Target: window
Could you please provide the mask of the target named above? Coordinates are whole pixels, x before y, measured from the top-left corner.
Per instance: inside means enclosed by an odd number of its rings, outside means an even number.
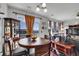
[[[39,33],[40,25],[40,19],[39,18],[35,18],[33,29],[33,33]]]
[[[27,29],[25,21],[25,16],[23,15],[17,15],[17,19],[20,20],[20,29]]]
[[[25,20],[25,16],[23,15],[17,15],[17,19],[20,20],[20,35],[24,36],[25,34],[26,36],[26,30],[27,28]],[[35,18],[33,28],[33,34],[35,34],[39,33],[40,23],[40,18]]]
[[[20,20],[20,37],[22,38],[26,37],[26,32],[27,34],[26,30],[27,28],[25,20],[25,16],[23,15],[17,15],[17,19]]]

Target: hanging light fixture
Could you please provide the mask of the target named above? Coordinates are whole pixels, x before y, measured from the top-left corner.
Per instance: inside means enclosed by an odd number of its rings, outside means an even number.
[[[38,7],[37,5],[36,11],[40,11],[39,5]]]
[[[46,3],[39,3],[41,4],[37,5],[36,10],[37,11],[43,10],[46,14],[47,10]]]
[[[42,7],[46,7],[46,3],[42,3]]]
[[[44,12],[47,12],[47,8],[46,9],[45,7]]]

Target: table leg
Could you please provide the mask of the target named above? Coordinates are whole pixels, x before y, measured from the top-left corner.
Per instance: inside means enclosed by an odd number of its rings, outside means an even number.
[[[30,49],[28,47],[27,51],[27,55],[30,56]]]
[[[51,44],[50,42],[49,47],[49,56],[50,56]]]

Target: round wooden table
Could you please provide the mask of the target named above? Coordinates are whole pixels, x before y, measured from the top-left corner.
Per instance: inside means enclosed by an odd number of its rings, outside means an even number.
[[[48,45],[48,48],[49,48],[49,55],[50,55],[50,41],[45,39],[42,39],[38,37],[38,38],[37,37],[35,42],[32,42],[32,39],[29,39],[29,38],[24,38],[24,39],[21,39],[19,40],[19,44],[22,47],[30,49],[30,48],[34,48],[37,49],[37,48],[40,49],[41,48],[41,51],[42,51],[42,49],[44,46]],[[41,47],[39,48],[39,47]]]

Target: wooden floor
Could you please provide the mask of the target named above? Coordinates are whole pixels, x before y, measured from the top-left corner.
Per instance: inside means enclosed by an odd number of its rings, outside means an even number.
[[[54,52],[51,51],[50,56],[67,56],[65,55],[62,53],[61,53],[58,55]],[[74,51],[71,56],[79,56],[79,51]]]

